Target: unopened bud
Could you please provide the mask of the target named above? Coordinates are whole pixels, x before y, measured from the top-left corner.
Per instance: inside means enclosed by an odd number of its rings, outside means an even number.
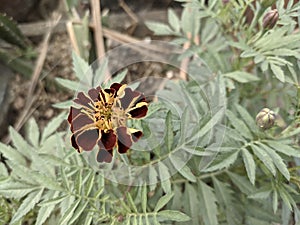
[[[264,16],[263,21],[263,28],[268,29],[270,29],[274,27],[278,20],[279,16],[277,9],[275,9],[270,11]]]
[[[222,2],[224,5],[228,3],[229,3],[230,0],[222,0]]]
[[[267,108],[263,108],[257,115],[256,118],[256,122],[259,127],[265,130],[270,128],[274,125],[276,117],[275,112]]]

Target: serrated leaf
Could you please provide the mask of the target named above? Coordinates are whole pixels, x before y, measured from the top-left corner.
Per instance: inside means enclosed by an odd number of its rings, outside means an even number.
[[[28,123],[28,138],[31,143],[34,147],[38,148],[39,144],[39,140],[40,136],[39,128],[34,118],[31,118]]]
[[[26,157],[30,158],[31,159],[33,153],[33,149],[24,139],[13,127],[9,127],[9,130],[10,136],[14,145],[18,151],[19,152]]]
[[[229,205],[231,205],[233,200],[231,188],[229,185],[218,180],[217,178],[213,177],[214,190],[215,190],[217,198],[219,204],[223,205],[223,207],[229,207]]]
[[[165,136],[164,141],[165,139],[165,144],[167,147],[168,152],[170,152],[172,149],[173,141],[174,137],[173,128],[172,119],[172,115],[171,111],[168,111],[166,118],[165,127]]]
[[[276,78],[282,82],[285,82],[285,76],[283,70],[282,71],[281,67],[278,66],[272,63],[270,65],[272,71]]]
[[[73,69],[76,76],[80,81],[85,79],[86,78],[86,74],[90,69],[90,68],[87,62],[85,61],[73,51],[72,53],[73,65]]]
[[[169,23],[176,33],[179,33],[180,31],[180,21],[178,17],[173,9],[169,8],[168,11],[168,21]]]
[[[8,181],[1,183],[0,184],[0,194],[5,197],[8,198],[20,199],[21,198],[28,194],[28,193],[33,192],[38,189],[40,189],[40,187],[32,185],[26,184],[20,182],[8,180]]]
[[[237,117],[234,113],[229,110],[227,110],[226,113],[227,116],[233,126],[236,130],[240,132],[241,135],[248,139],[252,139],[252,135],[250,131],[243,121],[237,118]]]
[[[67,101],[56,103],[52,105],[54,108],[63,109],[69,109],[73,104],[73,100],[69,100]]]
[[[300,151],[298,151],[292,147],[288,145],[286,145],[278,141],[273,141],[269,140],[265,142],[267,143],[267,144],[276,151],[284,154],[290,156],[292,156],[300,158]]]
[[[169,26],[162,23],[151,21],[152,22],[149,21],[145,22],[146,26],[152,31],[153,31],[155,35],[170,35],[174,34],[174,33],[170,27]]]
[[[214,171],[216,170],[220,170],[226,168],[227,168],[236,161],[237,157],[239,153],[239,151],[236,151],[230,154],[226,154],[225,158],[222,158],[224,159],[218,161],[217,163],[213,163],[213,165],[211,165],[207,168],[206,168],[201,171],[208,172]]]
[[[217,202],[216,197],[213,191],[212,192],[212,188],[205,183],[201,181],[200,181],[198,185],[199,191],[199,199],[202,204],[202,205],[200,208],[200,212],[205,224],[206,225],[219,225],[217,217],[218,213],[216,202]]]
[[[68,224],[69,221],[72,217],[77,207],[81,201],[82,200],[78,199],[76,201],[72,203],[63,215],[58,224],[63,225]]]
[[[147,211],[147,186],[145,183],[142,188],[142,192],[141,194],[142,198],[141,199],[142,209],[145,214]]]
[[[182,222],[189,221],[190,219],[190,217],[183,213],[179,211],[171,210],[164,210],[157,213],[158,219],[160,221],[173,221]]]
[[[55,207],[55,204],[53,204],[48,206],[48,205],[40,207],[39,211],[37,216],[35,225],[43,225],[44,223],[51,214]],[[59,192],[48,192],[46,196],[44,197],[51,198],[56,198]]]
[[[51,120],[46,126],[43,131],[41,141],[41,145],[45,140],[46,138],[58,129],[58,128],[61,124],[66,118],[66,113],[64,112],[60,114],[56,117]]]
[[[108,88],[111,84],[116,83],[120,83],[124,80],[126,75],[128,72],[128,70],[127,69],[123,70],[123,71],[119,73],[110,80],[109,80],[106,85]]]
[[[183,200],[188,202],[182,204],[188,209],[184,211],[191,217],[191,221],[192,225],[198,225],[200,216],[199,214],[200,208],[200,203],[198,197],[197,198],[198,194],[197,191],[195,189],[194,185],[187,183],[186,186],[186,190],[184,194],[187,194],[187,198]]]
[[[175,193],[167,193],[167,194],[161,197],[158,201],[155,207],[154,211],[157,212],[160,210],[173,198],[174,194]]]
[[[128,191],[126,195],[127,197],[130,208],[134,211],[132,212],[138,213],[137,207],[136,206],[130,193]]]
[[[85,195],[88,196],[90,195],[88,194],[90,194],[94,184],[95,178],[95,173],[92,171],[91,171],[88,178],[87,183],[85,185]]]
[[[244,148],[242,150],[242,155],[244,163],[248,177],[250,181],[254,186],[255,183],[255,175],[256,165],[254,160],[252,154],[250,154],[248,150]]]
[[[85,200],[82,200],[76,209],[73,215],[72,214],[72,218],[73,219],[69,220],[68,224],[73,224],[81,215],[86,208],[89,202]]]
[[[61,202],[66,198],[69,196],[65,194],[65,195],[60,196],[58,197],[54,197],[54,196],[50,199],[39,203],[38,205],[41,207],[47,207],[53,205],[55,205]],[[54,193],[58,193],[60,192],[56,192]]]
[[[235,174],[236,173],[227,172],[227,173],[230,177],[233,183],[239,188],[241,192],[247,195],[252,194],[255,190],[255,188],[254,187],[246,177]]]
[[[106,78],[106,74],[108,67],[108,62],[107,58],[104,58],[103,61],[101,61],[100,65],[96,70],[94,74],[93,82],[93,86],[102,86],[102,85],[104,82]]]
[[[255,193],[248,196],[248,198],[257,199],[267,199],[270,195],[272,190],[270,188],[269,190],[259,191]]]
[[[273,175],[274,177],[276,174],[276,170],[274,165],[273,162],[272,158],[262,149],[260,147],[253,144],[251,146],[255,155],[258,157],[269,170]]]
[[[278,193],[276,189],[273,190],[272,203],[273,211],[275,214],[278,208]]]
[[[10,224],[13,224],[18,221],[30,211],[39,201],[41,197],[44,190],[42,189],[37,191],[32,192],[25,198],[10,222]]]
[[[228,73],[222,75],[229,78],[230,78],[241,83],[246,83],[255,81],[259,81],[260,79],[254,75],[250,73],[243,71],[235,71],[233,72]]]
[[[168,167],[163,164],[163,162],[159,162],[158,164],[159,176],[161,183],[163,189],[165,193],[171,193],[171,184],[170,179],[171,175],[170,175]]]
[[[54,156],[54,155],[45,154],[41,153],[43,154],[39,154],[39,156],[41,159],[47,163],[48,163],[52,166],[71,166],[71,165],[65,162],[62,158]]]
[[[79,87],[79,83],[78,81],[74,81],[67,79],[59,78],[55,78],[55,79],[59,84],[68,89],[71,90],[76,91],[74,92],[78,91]]]
[[[188,162],[186,162],[180,158],[180,157],[175,154],[177,153],[171,153],[169,157],[170,160],[177,171],[178,172],[184,177],[190,181],[192,182],[196,182],[196,178],[194,174],[193,174],[191,170],[186,164]]]
[[[284,163],[282,158],[272,149],[268,147],[268,146],[261,143],[260,144],[260,145],[267,153],[271,158],[273,162],[277,168],[285,178],[289,181],[290,179],[290,174],[287,168],[287,165]]]
[[[243,117],[244,122],[247,124],[251,131],[256,132],[258,132],[258,128],[254,120],[254,119],[245,108],[238,104],[235,105],[235,106],[241,117],[242,119]]]
[[[11,161],[12,161],[19,164],[20,165],[26,165],[26,159],[17,151],[11,147],[9,146],[7,146],[0,142],[0,153],[2,153],[4,157]]]
[[[149,168],[149,179],[150,191],[154,191],[157,185],[157,177],[158,175],[154,167],[150,165]]]

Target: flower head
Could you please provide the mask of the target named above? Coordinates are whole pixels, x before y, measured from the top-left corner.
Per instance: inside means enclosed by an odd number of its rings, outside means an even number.
[[[97,145],[99,149],[97,157],[97,162],[111,162],[114,147],[117,146],[119,153],[126,153],[133,143],[137,141],[143,134],[141,131],[127,127],[125,122],[129,119],[143,118],[147,113],[148,107],[144,96],[140,92],[134,91],[125,85],[114,83],[107,89],[103,89],[99,87],[90,89],[87,95],[82,92],[77,93],[77,98],[73,101],[80,107],[71,107],[69,113],[68,120],[72,134],[71,138],[72,146],[79,152],[86,151],[90,151]]]

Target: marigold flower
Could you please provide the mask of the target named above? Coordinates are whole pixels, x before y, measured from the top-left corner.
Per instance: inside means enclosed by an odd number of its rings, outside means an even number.
[[[79,152],[86,151],[91,151],[97,144],[99,148],[97,158],[97,162],[111,162],[113,153],[113,149],[116,145],[119,153],[126,153],[129,148],[143,135],[142,131],[130,128],[127,127],[126,123],[128,119],[135,119],[144,117],[147,113],[148,107],[144,95],[137,91],[134,91],[125,85],[114,83],[107,89],[101,89],[101,87],[93,88],[89,90],[87,95],[82,92],[77,93],[77,98],[73,101],[80,107],[71,107],[69,113],[68,120],[72,134],[71,139],[72,146]]]

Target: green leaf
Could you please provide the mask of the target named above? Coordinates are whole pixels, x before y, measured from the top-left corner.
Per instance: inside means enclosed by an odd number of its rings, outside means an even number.
[[[5,196],[3,197],[10,198],[19,199],[23,197],[29,193],[31,193],[38,189],[40,189],[40,187],[23,183],[15,181],[8,180],[8,181],[0,183],[0,195]]]
[[[259,81],[260,79],[254,75],[250,73],[242,71],[236,71],[232,72],[224,74],[222,75],[228,78],[230,78],[237,81],[241,83],[246,83],[255,81]]]
[[[163,189],[165,193],[171,193],[171,184],[170,179],[171,175],[170,175],[168,167],[163,164],[163,162],[158,162],[159,176],[161,183]]]
[[[95,173],[93,171],[89,171],[91,172],[89,173],[87,183],[85,185],[85,195],[88,196],[89,196],[89,195],[91,192],[94,185],[95,177]]]
[[[168,152],[170,152],[172,149],[173,141],[174,137],[173,128],[172,119],[172,115],[171,111],[168,111],[166,118],[165,129],[165,144],[167,147]]]
[[[173,210],[164,210],[157,213],[158,219],[160,222],[163,221],[173,221],[182,222],[189,221],[190,219],[190,217],[183,213],[179,211]]]
[[[252,194],[255,190],[254,186],[250,183],[248,179],[243,176],[238,175],[234,173],[228,172],[227,173],[230,177],[233,183],[239,188],[241,192],[247,195]]]
[[[157,185],[157,177],[158,175],[155,169],[151,164],[149,167],[149,173],[148,171],[149,177],[149,179],[150,191],[154,191]]]
[[[133,211],[133,212],[138,213],[137,207],[136,206],[134,202],[130,193],[128,191],[126,194],[128,202],[130,207]]]
[[[285,76],[283,70],[278,66],[272,63],[270,65],[272,71],[276,78],[280,80],[281,82],[285,82]]]
[[[162,23],[151,21],[152,22],[149,21],[145,22],[146,26],[152,31],[153,31],[155,35],[170,35],[174,34],[174,33],[170,27],[169,26]]]
[[[255,183],[255,175],[256,165],[254,160],[252,154],[250,154],[248,150],[244,148],[242,150],[242,155],[246,170],[248,177],[250,181],[254,186]]]
[[[274,166],[272,158],[262,149],[260,147],[253,144],[251,144],[251,146],[255,155],[260,159],[273,175],[274,177],[276,174],[276,170]]]
[[[76,209],[81,201],[81,199],[77,199],[76,201],[72,203],[63,215],[62,217],[58,223],[58,224],[63,225],[68,224],[69,221],[72,217]]]
[[[108,70],[108,59],[106,58],[104,58],[103,61],[101,61],[100,65],[96,70],[94,74],[93,83],[94,86],[102,86],[102,84],[106,81],[104,80],[108,77],[106,77],[107,74],[106,73]],[[106,87],[108,87],[107,85]]]
[[[168,11],[168,21],[169,23],[176,33],[179,33],[180,31],[180,21],[178,17],[173,9],[169,8]]]
[[[38,126],[34,118],[31,118],[28,123],[28,138],[31,143],[34,147],[38,148],[39,144],[40,133],[39,130]]]
[[[69,224],[73,224],[82,214],[85,209],[86,209],[89,202],[86,200],[81,200],[81,201],[75,211],[73,215],[72,214],[72,219],[67,223]]]
[[[45,189],[40,189],[40,190],[32,192],[22,201],[22,203],[15,214],[10,222],[10,224],[13,224],[20,220],[20,219],[28,213],[31,209],[35,207],[35,205],[39,202],[41,197],[44,190]]]
[[[33,149],[24,139],[13,127],[9,127],[9,130],[10,136],[14,145],[19,152],[26,157],[27,157],[31,159],[33,153]]]
[[[66,118],[66,113],[64,112],[58,115],[58,116],[54,118],[48,123],[44,129],[42,134],[41,143],[43,143],[47,137],[56,131],[61,124]]]
[[[26,165],[26,160],[23,155],[22,155],[17,151],[11,147],[9,146],[7,146],[0,142],[0,153],[2,153],[4,157],[11,161],[12,161],[20,165]]]
[[[219,204],[223,205],[223,207],[229,207],[229,205],[231,205],[233,201],[231,186],[230,186],[226,183],[224,183],[220,181],[215,177],[213,177],[214,191],[215,189],[217,199]]]
[[[85,61],[73,51],[72,55],[73,61],[73,69],[76,76],[80,81],[86,79],[86,74],[90,69],[90,68],[87,62]]]
[[[248,112],[245,108],[238,104],[235,104],[235,106],[241,117],[242,119],[243,117],[243,121],[247,124],[251,131],[256,132],[258,132],[259,131],[257,126],[253,118]]]
[[[221,170],[222,169],[227,168],[236,161],[237,157],[239,153],[239,151],[235,151],[229,154],[224,154],[224,157],[222,154],[222,160],[218,160],[218,162],[213,162],[209,167],[202,170],[204,172],[209,172],[217,170]]]
[[[155,207],[154,212],[158,212],[160,210],[173,198],[174,194],[175,193],[167,193],[167,194],[161,197],[158,201]]]
[[[186,164],[188,162],[183,161],[180,157],[176,155],[176,151],[175,153],[171,153],[169,158],[175,168],[181,175],[187,179],[192,182],[196,182],[196,178],[194,174],[193,174],[191,170]]]
[[[284,154],[289,156],[293,156],[299,158],[300,158],[300,151],[299,151],[288,145],[282,143],[278,141],[274,141],[268,140],[265,142],[272,148],[276,151]]]
[[[56,103],[52,105],[54,108],[63,109],[69,109],[73,104],[73,100],[69,100],[67,101]]]
[[[252,135],[249,129],[246,125],[242,120],[238,119],[236,115],[234,115],[234,113],[229,110],[227,110],[226,113],[227,116],[234,128],[243,136],[248,139],[252,139]]]
[[[80,86],[78,81],[74,81],[67,79],[59,78],[55,78],[55,79],[59,84],[68,89],[71,90],[76,91],[74,92],[78,91]]]
[[[142,197],[141,199],[142,209],[145,214],[147,211],[147,186],[145,183],[142,188],[142,194],[141,192]]]
[[[287,165],[284,163],[282,158],[272,149],[268,147],[268,146],[261,143],[260,144],[260,145],[267,153],[271,158],[277,168],[288,181],[290,180],[290,174],[287,168]]]
[[[255,193],[248,196],[249,198],[256,199],[267,199],[270,195],[272,190],[270,189],[268,190],[259,191]]]
[[[273,190],[272,203],[273,211],[275,214],[278,208],[278,193],[276,189]]]
[[[205,183],[201,181],[199,183],[199,199],[201,203],[200,212],[205,224],[206,225],[219,225],[217,217],[218,213],[216,202],[217,202],[216,197],[212,190],[212,188]]]
[[[186,184],[186,191],[184,192],[183,201],[184,208],[186,208],[186,210],[183,210],[187,213],[186,214],[190,215],[191,219],[191,225],[197,225],[199,224],[199,220],[201,215],[199,214],[200,208],[202,205],[200,206],[201,203],[199,202],[197,190],[196,192],[194,185],[187,183]]]
[[[124,71],[123,69],[123,71],[119,73],[110,80],[108,82],[106,86],[109,87],[111,84],[116,83],[120,83],[124,80],[126,75],[127,75],[128,71],[126,68]]]
[[[44,223],[51,214],[53,211],[55,207],[55,204],[51,204],[53,205],[48,205],[40,207],[39,211],[37,216],[35,225],[43,225]],[[49,198],[56,198],[59,192],[48,192],[46,196],[44,197]]]
[[[68,195],[67,194],[60,196],[56,197],[52,196],[52,198],[48,200],[40,202],[38,205],[41,207],[48,207],[54,205],[54,206],[59,203],[63,201],[64,199],[68,197]],[[58,193],[60,192],[56,192],[54,193]]]

